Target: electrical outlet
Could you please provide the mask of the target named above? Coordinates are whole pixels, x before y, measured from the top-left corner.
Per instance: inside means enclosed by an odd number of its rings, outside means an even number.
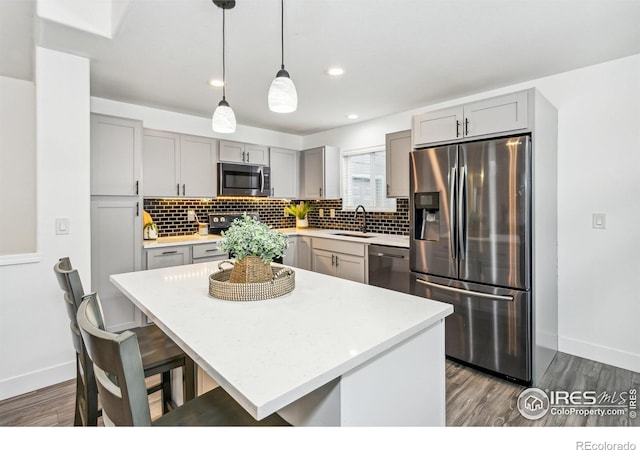
[[[593,213],[592,216],[592,227],[595,229],[606,229],[606,214],[602,213]]]
[[[331,218],[335,218],[335,209],[331,208],[333,209],[330,209],[330,216]]]
[[[284,217],[288,217],[290,215],[287,213],[287,209],[285,208],[283,208],[283,215]]]
[[[324,209],[320,208],[318,211],[319,213],[319,217],[322,218],[324,217]]]
[[[188,210],[187,214],[188,216],[188,221],[195,221],[195,211],[191,210]]]

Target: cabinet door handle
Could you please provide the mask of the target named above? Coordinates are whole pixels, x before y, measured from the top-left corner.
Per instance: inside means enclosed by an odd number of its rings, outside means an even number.
[[[335,266],[338,267],[338,256],[336,256],[335,259]]]
[[[162,254],[165,255],[172,254],[176,254],[179,252],[176,250],[172,251],[163,251]]]
[[[275,187],[272,187],[271,192],[271,196],[274,197],[275,197]]]
[[[469,124],[469,119],[467,118],[465,118],[465,136],[469,134],[468,126]]]
[[[321,186],[319,189],[319,196],[322,197],[323,193],[323,189]]]
[[[136,215],[138,218],[139,214],[139,202],[136,202]]]
[[[180,193],[180,188],[178,183],[177,185],[177,194],[179,197]]]
[[[243,150],[242,155],[242,162],[245,162],[245,153]]]
[[[332,254],[332,266],[336,265],[335,264],[335,255]]]
[[[183,196],[187,195],[185,193],[185,185],[184,183],[182,188],[183,194]]]
[[[250,153],[248,152],[246,152],[246,162],[250,162],[249,157],[250,157]]]
[[[139,182],[140,181],[136,180],[135,187],[135,194],[138,195],[139,195]]]
[[[460,121],[458,120],[456,120],[456,137],[459,137],[460,135]]]
[[[386,188],[386,192],[388,197],[390,190],[390,186],[387,182]]]

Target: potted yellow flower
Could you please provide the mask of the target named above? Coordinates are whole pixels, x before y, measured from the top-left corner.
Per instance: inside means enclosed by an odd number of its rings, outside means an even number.
[[[309,204],[303,201],[297,204],[290,204],[285,208],[285,212],[295,217],[296,219],[296,228],[308,228],[308,220],[307,216],[314,208]]]

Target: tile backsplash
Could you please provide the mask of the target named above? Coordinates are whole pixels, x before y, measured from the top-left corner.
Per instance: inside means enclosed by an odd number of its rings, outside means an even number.
[[[289,200],[257,198],[246,198],[186,199],[166,199],[144,198],[144,208],[151,216],[158,227],[160,237],[183,235],[196,233],[198,229],[197,223],[188,220],[187,211],[194,210],[200,222],[208,222],[208,213],[240,213],[245,212],[258,213],[261,221],[275,228],[295,228],[295,217],[283,215],[284,207],[289,204]],[[311,200],[314,210],[308,214],[309,228],[338,229],[353,231],[359,230],[362,223],[362,213],[355,217],[353,211],[342,211],[342,200]],[[397,211],[392,213],[382,212],[367,212],[367,227],[370,232],[401,235],[409,235],[409,204],[407,198],[397,199]],[[335,218],[330,217],[331,208],[335,211]],[[320,210],[324,212],[320,218]]]

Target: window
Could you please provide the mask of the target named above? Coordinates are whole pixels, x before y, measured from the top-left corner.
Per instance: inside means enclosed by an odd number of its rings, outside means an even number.
[[[363,205],[367,210],[378,211],[396,211],[395,199],[386,199],[386,156],[384,146],[366,149],[343,152],[343,209],[353,209],[358,205]]]

